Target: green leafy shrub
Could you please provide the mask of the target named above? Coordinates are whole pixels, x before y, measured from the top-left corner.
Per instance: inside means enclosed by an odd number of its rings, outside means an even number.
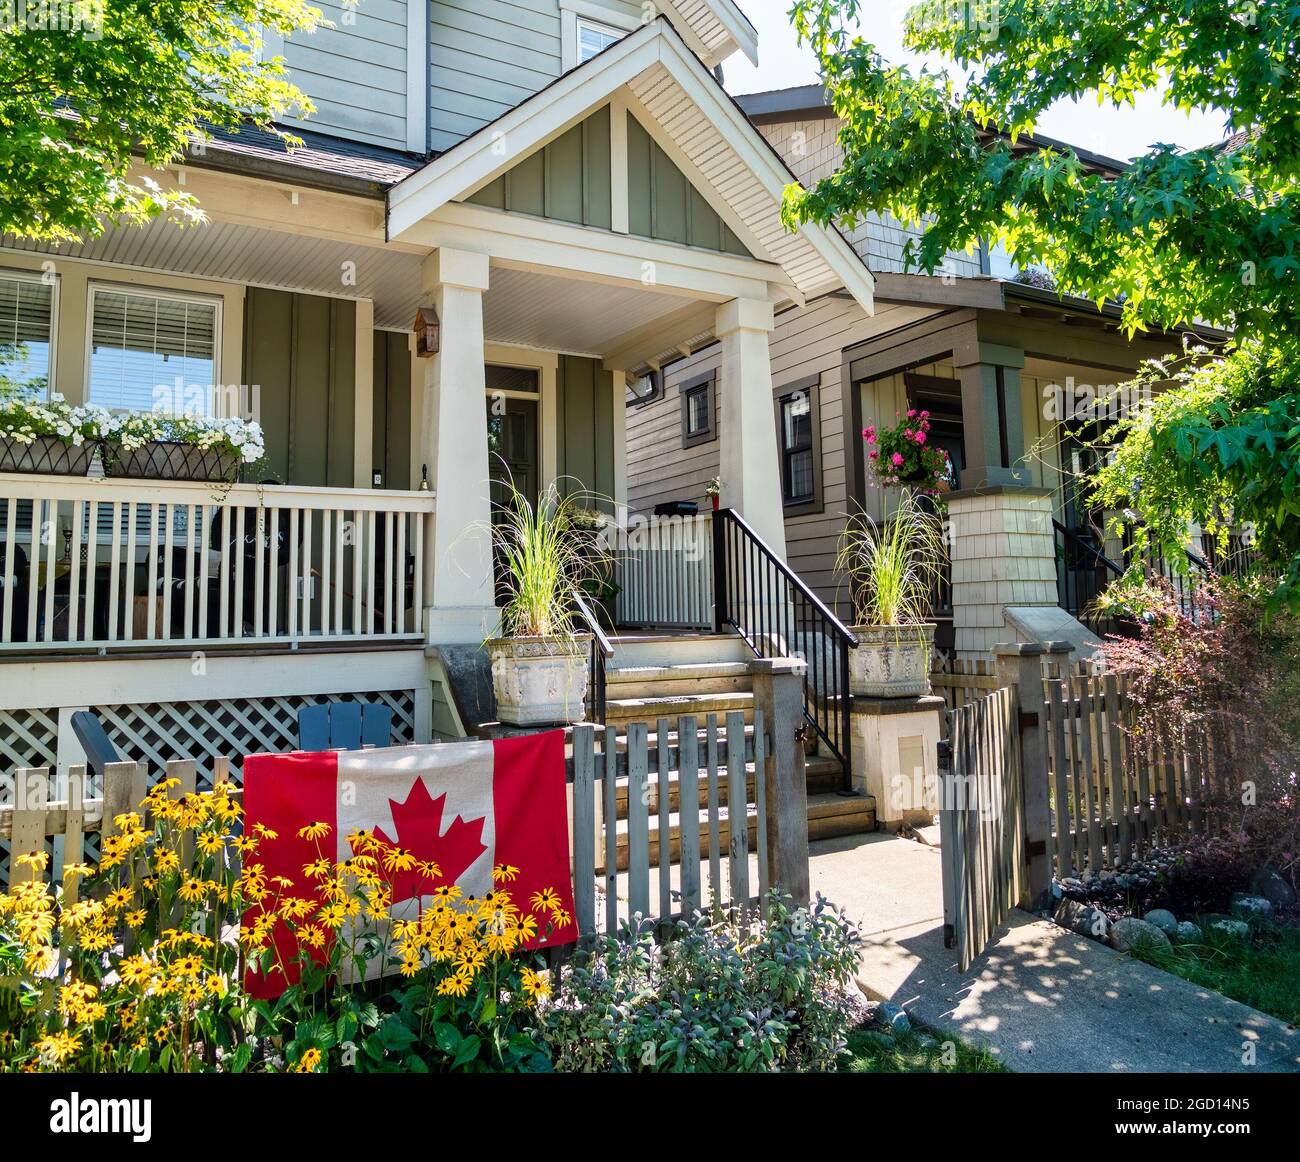
[[[812,908],[798,908],[772,895],[765,920],[743,925],[702,917],[676,923],[671,939],[657,944],[649,921],[625,929],[621,939],[606,938],[568,972],[553,1001],[539,1009],[542,1034],[550,1044],[556,1070],[632,1072],[765,1072],[781,1070],[819,1071],[833,1069],[858,1018],[846,990],[858,957],[859,933],[844,914],[819,896]]]

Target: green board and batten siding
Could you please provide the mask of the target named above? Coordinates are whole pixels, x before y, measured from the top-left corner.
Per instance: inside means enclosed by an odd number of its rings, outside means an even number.
[[[628,156],[629,230],[635,235],[749,257],[749,252],[711,206],[704,196],[669,158],[635,117],[628,116]]]
[[[352,487],[354,483],[356,305],[352,301],[248,287],[245,309],[244,378],[259,388],[261,421],[266,433],[268,475],[281,482],[304,486]]]
[[[610,111],[606,106],[522,161],[469,198],[470,203],[507,211],[607,229],[611,226]]]
[[[585,357],[564,355],[560,357],[557,380],[557,474],[566,493],[582,488],[611,498],[615,491],[615,467],[614,398],[611,374],[603,369],[598,361]]]
[[[406,332],[378,331],[374,331],[374,371],[372,461],[375,470],[382,471],[384,488],[405,490],[417,483],[411,472],[411,407],[412,399],[410,338]]]
[[[605,229],[611,228],[611,180],[610,109],[605,106],[470,196],[468,202],[495,209]],[[632,235],[744,256],[750,253],[698,190],[633,116],[628,117],[629,230]]]

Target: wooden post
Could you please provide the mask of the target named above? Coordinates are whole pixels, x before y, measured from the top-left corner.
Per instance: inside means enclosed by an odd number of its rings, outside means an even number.
[[[774,887],[797,904],[806,905],[810,902],[807,787],[800,734],[804,719],[803,680],[807,663],[797,658],[758,659],[751,663],[756,711],[761,711],[768,734],[765,762],[765,802],[769,873]]]
[[[1048,746],[1048,709],[1045,698],[1043,668],[1044,658],[1070,653],[1068,642],[998,644],[995,649],[999,687],[1014,686],[1017,690],[1020,728],[1022,787],[1021,802],[1024,819],[1025,848],[1023,858],[1026,873],[1020,903],[1027,910],[1036,910],[1045,906],[1050,894],[1052,874]]]

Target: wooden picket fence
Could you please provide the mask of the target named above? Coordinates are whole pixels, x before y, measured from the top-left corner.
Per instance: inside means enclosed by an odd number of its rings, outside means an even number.
[[[742,712],[657,722],[654,746],[646,723],[631,723],[625,729],[575,727],[566,772],[570,785],[576,920],[583,936],[614,932],[635,914],[660,923],[700,909],[745,910],[768,892],[766,741],[762,710],[755,710],[753,729],[747,729]],[[83,766],[74,766],[59,782],[47,767],[18,770],[12,803],[0,805],[0,837],[10,844],[9,884],[16,884],[30,875],[13,857],[45,850],[58,854],[47,875],[60,882],[63,867],[94,858],[94,839],[113,830],[112,818],[137,807],[149,787],[149,769],[145,763],[124,762],[106,766],[101,795]],[[188,760],[167,763],[165,777],[179,779],[176,796],[196,789],[196,765]],[[231,763],[221,761],[214,782],[231,779]]]
[[[948,712],[943,718],[942,737],[950,737],[952,712],[981,698],[998,688],[995,665],[991,660],[977,659],[957,659],[937,654],[932,657],[930,677],[932,693],[944,699]]]
[[[1016,687],[1003,687],[952,710],[951,758],[947,769],[940,767],[940,803],[941,857],[945,911],[945,946],[957,949],[960,971],[965,972],[1023,896],[1025,833],[1024,824],[1019,706]]]
[[[1146,855],[1151,849],[1207,831],[1214,823],[1205,805],[1227,792],[1226,739],[1210,740],[1203,731],[1190,735],[1170,730],[1140,740],[1135,730],[1136,714],[1122,682],[1115,675],[1077,674],[1045,680],[1054,871],[1060,878],[1117,866]]]
[[[762,710],[755,710],[752,734],[746,730],[743,712],[729,712],[721,728],[716,715],[708,715],[702,726],[694,716],[656,722],[656,746],[648,745],[649,723],[630,723],[624,736],[614,727],[578,726],[574,731],[571,763],[575,908],[580,933],[616,932],[621,922],[636,914],[663,922],[702,909],[745,910],[768,892],[766,740]],[[753,878],[750,870],[751,830],[757,867]],[[620,886],[620,867],[625,867],[625,887]],[[708,895],[704,894],[704,871],[708,872]],[[598,888],[597,872],[603,874],[603,891]],[[746,767],[753,763],[752,781]]]

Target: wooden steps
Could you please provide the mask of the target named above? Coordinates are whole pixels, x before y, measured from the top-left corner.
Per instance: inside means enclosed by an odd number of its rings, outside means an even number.
[[[809,840],[829,838],[872,831],[875,826],[875,800],[869,796],[847,796],[833,792],[808,795]],[[618,818],[616,828],[616,871],[626,871],[628,867],[628,832],[626,818]],[[651,810],[649,833],[649,857],[651,868],[657,866],[661,840],[657,807]],[[680,857],[680,812],[672,811],[669,820],[669,842],[670,860],[676,862]],[[730,819],[725,807],[720,810],[718,843],[720,856],[725,862],[730,848]],[[699,829],[702,860],[707,859],[712,850],[707,810],[701,810]],[[751,803],[747,812],[748,850],[755,851],[758,840],[757,810]]]

